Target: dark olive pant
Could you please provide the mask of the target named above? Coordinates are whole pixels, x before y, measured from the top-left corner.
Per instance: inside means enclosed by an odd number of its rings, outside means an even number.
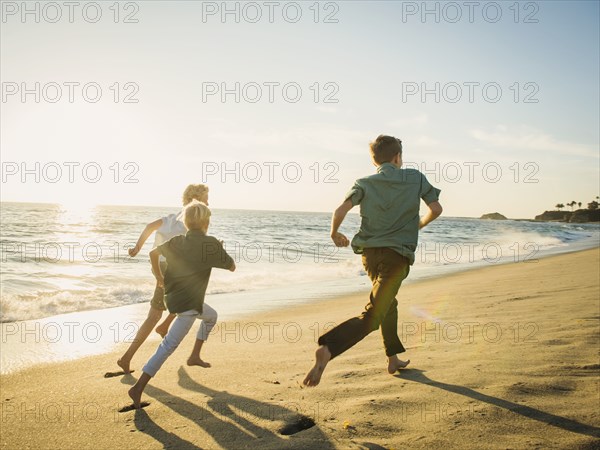
[[[388,248],[364,248],[362,262],[373,284],[369,302],[360,316],[352,318],[340,324],[319,338],[318,344],[327,346],[333,358],[346,351],[360,341],[370,333],[380,327],[387,356],[392,356],[405,351],[397,332],[398,317],[396,296],[403,280],[407,277],[410,269],[409,259]]]

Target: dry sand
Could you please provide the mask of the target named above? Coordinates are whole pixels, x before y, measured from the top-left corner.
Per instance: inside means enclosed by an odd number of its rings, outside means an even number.
[[[118,353],[35,367],[1,378],[1,448],[83,449],[294,448],[517,448],[600,448],[599,380],[600,266],[598,249],[545,258],[536,262],[492,266],[404,286],[399,296],[400,333],[408,351],[401,356],[412,360],[409,368],[394,376],[386,374],[386,360],[378,331],[330,363],[319,386],[310,390],[299,385],[312,364],[317,335],[329,326],[359,313],[368,297],[364,294],[291,307],[236,322],[221,324],[207,343],[203,356],[214,366],[208,370],[184,365],[194,340],[192,332],[148,386],[143,399],[151,403],[142,410],[118,413],[128,403],[127,391],[157,343],[147,342],[133,360],[134,375],[104,378],[104,372],[117,370]],[[315,421],[317,425],[286,437],[278,432],[286,423],[298,422],[301,414]]]

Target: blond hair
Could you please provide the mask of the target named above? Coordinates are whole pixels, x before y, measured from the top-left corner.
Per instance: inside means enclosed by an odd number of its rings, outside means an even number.
[[[184,224],[188,230],[200,230],[205,231],[208,227],[211,212],[207,205],[197,200],[193,200],[184,207]]]
[[[187,205],[193,200],[204,201],[203,197],[208,194],[209,189],[207,185],[201,184],[191,184],[186,187],[182,199],[183,205]]]
[[[370,148],[371,156],[375,163],[380,165],[386,162],[391,162],[397,154],[402,154],[402,144],[401,140],[392,136],[379,135],[374,142],[370,142]]]

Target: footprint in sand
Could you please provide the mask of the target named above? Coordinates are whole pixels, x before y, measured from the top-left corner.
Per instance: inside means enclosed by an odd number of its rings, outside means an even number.
[[[277,431],[282,435],[292,435],[315,426],[314,420],[306,416],[300,416],[293,419],[287,423],[281,428]]]
[[[109,372],[107,372],[104,374],[104,378],[109,378],[114,377],[131,374],[132,373],[136,371],[132,370],[128,373],[123,372],[125,371]]]

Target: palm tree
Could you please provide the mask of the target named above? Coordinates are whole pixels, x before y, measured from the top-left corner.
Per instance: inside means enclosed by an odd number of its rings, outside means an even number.
[[[589,203],[588,204],[588,209],[593,210],[594,210],[598,209],[599,205],[597,201],[593,201]],[[598,198],[597,196],[596,198]]]
[[[559,211],[563,208],[564,208],[565,205],[561,203],[556,204],[555,206]]]
[[[572,201],[566,205],[571,207],[571,211],[573,211],[573,208],[576,203],[575,201]]]
[[[577,205],[578,203],[578,208],[581,208],[582,204],[582,202],[578,202]]]

